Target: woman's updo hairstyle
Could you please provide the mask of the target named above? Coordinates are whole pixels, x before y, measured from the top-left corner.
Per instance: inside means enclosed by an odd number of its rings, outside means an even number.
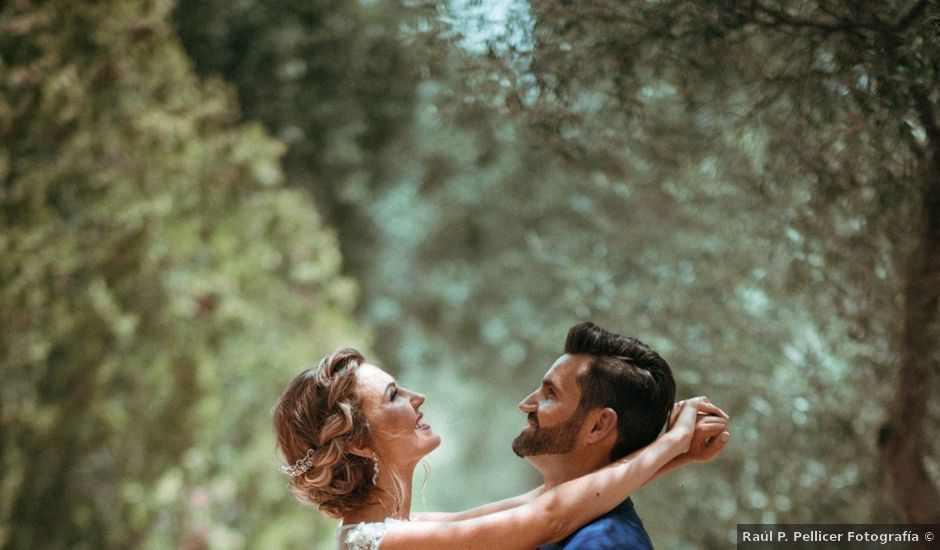
[[[290,465],[302,460],[310,466],[303,472],[291,477],[290,490],[300,500],[314,505],[327,515],[339,518],[364,505],[373,487],[374,465],[372,459],[347,452],[351,445],[361,445],[369,441],[369,428],[361,409],[361,398],[356,391],[356,369],[366,360],[359,352],[350,348],[342,348],[325,357],[316,368],[307,369],[295,378],[281,397],[275,409],[274,426],[280,450]]]

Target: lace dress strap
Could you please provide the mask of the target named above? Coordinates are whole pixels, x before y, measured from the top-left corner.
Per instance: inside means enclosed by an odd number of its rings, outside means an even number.
[[[400,520],[389,518],[383,522],[377,523],[361,523],[353,525],[341,526],[338,531],[339,546],[339,550],[379,550],[379,546],[386,533],[391,526],[401,522]]]

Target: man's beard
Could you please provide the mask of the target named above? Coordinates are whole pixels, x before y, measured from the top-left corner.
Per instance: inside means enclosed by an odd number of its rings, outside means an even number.
[[[574,448],[578,433],[586,416],[586,412],[579,407],[566,422],[560,425],[548,428],[541,428],[537,425],[531,433],[522,432],[512,441],[512,448],[515,454],[520,457],[533,456],[548,454],[563,454],[569,452]],[[534,413],[530,413],[530,418],[536,417]]]

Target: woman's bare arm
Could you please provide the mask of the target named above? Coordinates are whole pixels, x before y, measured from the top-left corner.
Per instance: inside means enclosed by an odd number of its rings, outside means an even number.
[[[723,410],[711,404],[707,398],[702,398],[703,404],[697,419],[689,451],[676,457],[661,468],[646,482],[648,483],[677,468],[696,462],[703,462],[711,460],[720,454],[728,441],[727,424],[729,417]],[[412,520],[421,521],[460,521],[515,508],[529,503],[546,491],[543,485],[526,493],[464,511],[451,513],[435,512],[427,512],[415,514]],[[678,408],[674,405],[674,410],[670,417],[670,429],[677,419]]]
[[[532,502],[546,490],[543,485],[539,487],[521,495],[517,495],[500,501],[489,503],[467,510],[453,513],[433,512],[427,512],[414,514],[413,520],[418,521],[430,521],[435,522],[458,521],[470,519],[518,507]]]
[[[526,550],[562,539],[584,524],[614,508],[673,458],[688,450],[700,401],[688,400],[684,406],[673,428],[648,446],[592,473],[567,482],[544,492],[526,504],[466,520],[441,522],[415,521],[396,524],[389,529],[380,546],[381,550],[490,550],[497,548],[508,550]]]

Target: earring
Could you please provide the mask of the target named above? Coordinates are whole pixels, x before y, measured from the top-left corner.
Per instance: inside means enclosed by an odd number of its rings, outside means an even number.
[[[372,483],[377,486],[378,482],[379,472],[379,463],[377,455],[374,453],[372,454],[373,460],[373,466],[374,474],[372,478]]]

